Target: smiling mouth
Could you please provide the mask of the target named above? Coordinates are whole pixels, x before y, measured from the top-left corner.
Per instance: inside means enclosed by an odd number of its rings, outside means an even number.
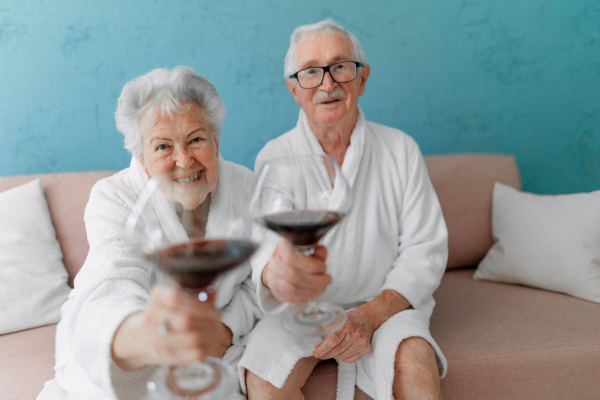
[[[198,171],[198,172],[188,177],[176,179],[174,180],[177,182],[184,185],[188,185],[193,183],[199,179],[202,173],[202,171]]]

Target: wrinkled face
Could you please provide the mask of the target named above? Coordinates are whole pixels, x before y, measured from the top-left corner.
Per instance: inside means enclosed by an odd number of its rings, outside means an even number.
[[[350,82],[338,83],[334,81],[329,73],[325,72],[322,84],[316,88],[304,89],[299,86],[296,79],[287,79],[287,86],[294,97],[297,104],[301,106],[307,115],[309,121],[322,124],[334,123],[347,118],[356,118],[358,99],[364,92],[365,86],[369,73],[369,67],[365,66],[358,69],[356,79]],[[296,71],[310,67],[323,67],[337,62],[348,61],[355,61],[352,43],[343,33],[337,32],[331,35],[326,35],[318,33],[305,35],[298,43],[294,55]]]
[[[166,176],[170,184],[160,186],[167,199],[181,203],[185,209],[192,210],[198,207],[216,186],[218,178],[218,143],[214,138],[211,132],[210,126],[201,108],[192,103],[190,110],[183,114],[174,113],[174,120],[167,115],[159,116],[154,125],[143,127],[141,165],[149,176]]]

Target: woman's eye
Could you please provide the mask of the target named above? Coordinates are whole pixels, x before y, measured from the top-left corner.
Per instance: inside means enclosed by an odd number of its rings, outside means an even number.
[[[161,144],[157,146],[157,150],[163,151],[161,150],[165,150],[169,147],[165,144]]]
[[[202,137],[195,137],[189,142],[192,143],[198,143],[204,140],[203,139]]]

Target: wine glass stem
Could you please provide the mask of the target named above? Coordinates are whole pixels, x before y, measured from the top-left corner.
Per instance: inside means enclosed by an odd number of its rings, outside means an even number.
[[[306,304],[303,314],[307,316],[314,314],[319,312],[319,308],[317,304],[316,300],[309,300]],[[313,246],[306,248],[308,247],[302,247],[298,246],[303,253],[308,256],[312,256],[315,252],[315,247]]]
[[[308,247],[301,246],[297,246],[298,249],[304,254],[308,256],[312,256],[315,252],[315,248],[314,246]]]
[[[309,300],[308,302],[307,300],[306,306],[304,312],[305,315],[309,315],[314,314],[319,312],[319,308],[316,301],[314,300]]]

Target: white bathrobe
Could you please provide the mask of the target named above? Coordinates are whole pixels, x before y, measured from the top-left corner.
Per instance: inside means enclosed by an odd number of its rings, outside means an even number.
[[[57,328],[55,379],[48,381],[38,399],[124,399],[128,400],[148,398],[146,383],[155,367],[149,367],[133,372],[125,372],[115,365],[111,356],[112,340],[117,329],[126,317],[145,308],[152,288],[161,278],[156,275],[152,266],[140,259],[126,242],[124,226],[132,208],[148,178],[141,168],[139,161],[134,158],[129,168],[100,181],[93,187],[85,213],[85,221],[90,250],[85,263],[75,279],[75,286],[62,309],[62,318]],[[250,331],[261,314],[256,302],[256,289],[250,278],[251,265],[247,263],[226,273],[215,282],[218,289],[216,305],[222,311],[222,321],[233,331],[233,344],[223,357],[235,369]],[[216,236],[227,228],[224,223],[229,217],[246,214],[254,179],[253,173],[246,168],[226,161],[219,157],[219,180],[211,195],[211,204],[207,224],[207,233]],[[172,209],[157,211],[169,239],[174,242],[187,240],[187,236]],[[233,393],[231,399],[245,399],[243,395]]]
[[[328,248],[327,266],[333,282],[319,299],[341,305],[347,310],[353,309],[375,297],[383,290],[393,290],[404,296],[414,308],[398,313],[383,324],[373,335],[371,352],[354,364],[339,363],[337,400],[353,399],[355,384],[376,400],[391,400],[395,353],[400,342],[409,337],[421,337],[427,340],[435,350],[441,377],[446,373],[446,359],[429,333],[429,320],[435,303],[432,294],[439,284],[447,261],[447,230],[436,194],[431,184],[421,152],[413,139],[399,130],[365,121],[361,108],[342,167],[343,172],[353,189],[354,204],[351,212],[321,240],[321,244]],[[262,247],[252,260],[253,280],[257,287],[259,304],[266,314],[253,331],[239,366],[241,373],[245,367],[277,387],[282,387],[299,358],[312,356],[315,347],[323,339],[299,337],[288,333],[281,327],[281,314],[288,306],[274,298],[262,283],[262,271],[277,244],[273,242]],[[297,127],[269,142],[257,156],[255,171],[256,175],[269,159],[295,154],[325,154],[309,127],[305,113],[301,109]]]

